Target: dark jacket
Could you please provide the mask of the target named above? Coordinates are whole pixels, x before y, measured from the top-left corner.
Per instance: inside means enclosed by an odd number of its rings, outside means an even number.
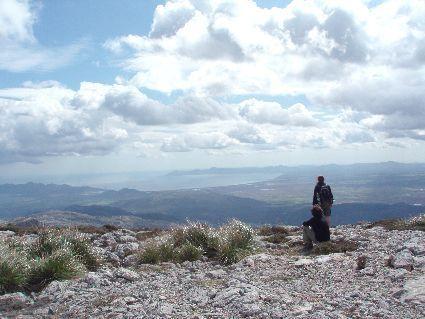
[[[320,183],[318,182],[315,187],[314,189],[313,200],[312,205],[321,204],[321,200],[320,195],[322,186],[323,186],[327,185],[329,189],[331,192],[331,205],[333,202],[333,195],[331,189],[331,187],[325,183]]]
[[[302,226],[310,226],[313,230],[315,234],[316,240],[319,242],[329,241],[330,239],[330,232],[328,224],[321,219],[322,218],[315,216],[317,217],[313,217],[309,220],[304,222]]]

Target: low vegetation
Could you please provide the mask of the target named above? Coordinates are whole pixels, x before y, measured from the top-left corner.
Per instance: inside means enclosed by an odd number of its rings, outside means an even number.
[[[265,237],[267,238],[262,239],[267,242],[275,244],[279,244],[284,243],[288,241],[287,235],[285,234],[274,234],[269,236]]]
[[[10,292],[14,291],[19,290],[25,285],[27,277],[26,278],[27,270],[27,260],[18,252],[8,248],[7,246],[2,243],[0,249],[2,253],[0,257],[0,293]]]
[[[34,242],[26,244],[15,240],[9,240],[0,242],[0,249],[2,253],[0,256],[0,293],[19,291],[38,291],[54,280],[62,280],[74,278],[82,274],[87,270],[96,270],[100,265],[100,259],[92,248],[91,242],[80,233],[67,229],[59,230],[55,229],[41,231]]]
[[[40,232],[42,228],[38,227],[20,227],[10,223],[6,224],[0,224],[0,231],[12,231],[15,233],[19,235],[30,234],[36,234]]]
[[[287,235],[289,234],[289,232],[287,228],[283,226],[263,226],[259,228],[258,227],[257,234],[261,236],[269,236],[278,234]]]
[[[344,240],[339,240],[337,241],[330,241],[324,242],[314,245],[314,246],[311,252],[311,255],[325,255],[335,253],[343,253],[356,250],[358,248],[358,244],[356,242]]]
[[[264,241],[275,244],[280,244],[288,241],[287,237],[289,233],[288,229],[283,226],[261,226],[257,231],[258,235],[263,236],[264,236],[263,241]]]
[[[148,246],[140,253],[139,258],[140,262],[153,264],[168,261],[179,262],[200,260],[203,257],[219,260],[223,264],[231,264],[237,262],[250,253],[253,247],[254,232],[252,228],[246,224],[236,220],[233,220],[217,229],[201,223],[189,223],[185,226],[172,230],[170,237],[163,242],[159,243],[153,243]]]
[[[378,221],[374,222],[369,225],[368,224],[368,228],[371,228],[379,226],[384,228],[388,230],[408,230],[425,231],[425,216],[424,215],[408,220],[398,219],[394,219]]]
[[[158,229],[154,229],[150,230],[138,231],[136,234],[136,238],[140,241],[144,241],[151,238],[159,236],[163,231],[164,230]]]

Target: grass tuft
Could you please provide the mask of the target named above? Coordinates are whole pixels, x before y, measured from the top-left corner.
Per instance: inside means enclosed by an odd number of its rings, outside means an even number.
[[[201,247],[205,249],[208,247],[210,234],[211,232],[211,228],[205,224],[193,222],[189,222],[187,226],[173,230],[172,237],[173,241],[176,246],[180,246],[189,243],[197,247]]]
[[[169,240],[166,244],[152,244],[147,246],[140,254],[140,262],[154,264],[165,261],[173,261],[178,262],[199,260],[204,256],[212,259],[216,259],[225,264],[230,264],[238,261],[249,253],[253,245],[254,237],[254,232],[252,228],[246,224],[236,220],[233,220],[217,229],[201,223],[195,223],[191,222],[184,226],[174,229]]]
[[[0,259],[0,293],[19,291],[39,291],[54,280],[61,280],[70,279],[80,275],[88,269],[94,271],[100,266],[101,262],[99,257],[93,250],[90,240],[71,229],[48,229],[40,232],[36,241],[27,247],[20,242],[11,240],[0,243],[2,252]]]
[[[176,253],[175,260],[179,262],[190,261],[194,261],[198,260],[202,257],[204,252],[202,248],[194,245],[190,243],[186,243],[181,246],[178,249]]]
[[[162,243],[152,243],[147,246],[139,255],[139,262],[143,264],[157,264],[161,262],[167,262],[173,260],[175,256],[174,245],[168,242],[164,242]]]
[[[94,271],[98,269],[101,265],[101,259],[93,250],[91,241],[80,234],[72,234],[69,238],[69,243],[70,249],[72,253],[76,258],[79,261],[90,271]]]
[[[26,259],[20,254],[12,250],[4,243],[0,243],[1,254],[0,257],[0,294],[21,290],[24,286],[26,282],[26,270],[27,266]]]
[[[26,285],[29,290],[34,291],[39,291],[49,284],[51,282],[55,280],[65,280],[74,278],[82,274],[86,270],[83,264],[79,262],[72,252],[65,249],[55,251],[49,256],[40,259],[34,260],[29,271]]]
[[[220,232],[223,237],[228,245],[235,247],[239,249],[248,249],[252,245],[254,237],[254,232],[252,228],[248,225],[240,221],[236,220],[231,220],[230,222],[222,227]]]
[[[36,241],[28,248],[28,253],[31,258],[43,258],[50,255],[55,251],[59,250],[63,248],[68,247],[69,242],[67,237],[63,236],[60,230],[53,229],[48,229],[48,230],[41,232],[38,237]]]

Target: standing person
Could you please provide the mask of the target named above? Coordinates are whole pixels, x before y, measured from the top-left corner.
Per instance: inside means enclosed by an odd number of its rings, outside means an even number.
[[[332,192],[330,186],[326,184],[323,176],[317,176],[317,183],[314,189],[313,200],[313,206],[318,204],[322,208],[323,214],[329,227],[330,225],[331,208],[334,200]]]

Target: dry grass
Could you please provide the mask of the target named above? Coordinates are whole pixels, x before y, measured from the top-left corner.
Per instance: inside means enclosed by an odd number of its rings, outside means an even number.
[[[61,226],[48,226],[30,227],[26,227],[18,226],[8,223],[10,224],[0,225],[0,231],[7,231],[9,230],[14,232],[18,235],[35,234],[39,234],[47,231],[52,229],[61,230],[72,228],[80,232],[84,233],[93,234],[97,234],[101,235],[119,229],[118,227],[111,225],[106,225],[99,227],[88,225],[78,225],[73,227]]]
[[[289,276],[286,274],[278,274],[280,273],[276,274],[262,278],[263,281],[266,282],[274,282],[276,281],[288,283],[292,282],[296,280],[296,278]]]
[[[223,287],[226,285],[227,281],[223,279],[204,279],[196,282],[199,286],[207,288],[214,288]]]
[[[275,244],[280,244],[288,241],[286,237],[291,233],[283,226],[263,226],[257,229],[257,234],[261,236],[267,236],[261,240]]]
[[[123,297],[117,294],[109,294],[107,295],[99,296],[94,299],[91,303],[93,308],[98,308],[106,306],[111,305],[112,302],[117,299],[121,298]]]
[[[314,245],[314,246],[311,252],[312,255],[325,255],[335,253],[343,253],[356,250],[358,248],[358,244],[356,242],[343,240],[339,240],[337,241],[330,241],[324,242]]]
[[[374,222],[367,226],[367,228],[371,228],[379,226],[384,228],[388,230],[408,230],[425,231],[425,216],[423,215],[418,217],[417,217],[410,220],[396,219],[383,220]]]
[[[36,234],[40,233],[41,232],[46,229],[43,227],[19,227],[13,224],[9,224],[0,225],[0,231],[12,231],[16,233],[17,235]]]
[[[287,236],[286,234],[277,233],[269,236],[263,239],[265,241],[270,242],[268,243],[279,244],[284,243],[288,241]]]

